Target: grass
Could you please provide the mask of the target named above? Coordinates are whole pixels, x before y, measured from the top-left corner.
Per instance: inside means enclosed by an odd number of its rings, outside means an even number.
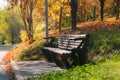
[[[88,55],[90,59],[90,57],[92,57],[93,60],[95,58],[91,56],[94,56],[95,55],[96,56],[97,55],[101,58],[100,56],[106,56],[113,53],[119,53],[120,51],[119,49],[120,47],[119,48],[120,42],[120,36],[119,32],[120,34],[120,29],[118,28],[116,28],[112,30],[102,29],[104,30],[95,31],[90,33],[90,41],[89,45],[90,47]]]
[[[112,54],[108,60],[107,58],[104,62],[100,62],[95,65],[91,64],[87,64],[82,66],[78,66],[74,68],[72,68],[68,70],[64,70],[60,71],[52,72],[48,74],[43,74],[36,78],[32,77],[34,78],[26,79],[27,80],[57,80],[55,79],[60,80],[119,80],[120,78],[120,60],[119,62],[120,58],[120,54],[113,54],[113,56]]]
[[[18,61],[22,61],[35,60],[39,60],[44,58],[44,55],[42,50],[43,48],[44,42],[45,44],[44,40],[42,41],[36,41],[30,45],[25,49],[19,53],[19,54],[15,56],[15,59]]]

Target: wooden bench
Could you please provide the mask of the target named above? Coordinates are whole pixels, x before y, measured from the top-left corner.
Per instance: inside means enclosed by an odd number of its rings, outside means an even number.
[[[87,53],[87,49],[89,40],[89,35],[85,34],[80,34],[82,35],[60,35],[57,40],[57,44],[55,47],[55,39],[56,41],[55,37],[51,37],[47,38],[51,40],[49,42],[44,48],[45,51],[50,51],[45,53],[52,54],[51,56],[53,57],[54,55],[54,60],[56,63],[56,64],[65,68],[68,68],[72,65],[76,65],[80,64],[79,61],[80,63],[79,59],[81,55],[78,54],[82,54],[86,56],[85,54]],[[84,60],[83,63],[81,64],[84,64]],[[49,53],[50,52],[52,53]]]

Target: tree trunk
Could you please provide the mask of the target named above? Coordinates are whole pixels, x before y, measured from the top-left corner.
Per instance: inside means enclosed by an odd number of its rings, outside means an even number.
[[[86,2],[85,0],[83,5],[83,9],[84,17],[83,15],[84,19],[83,17],[85,23],[86,20],[86,8],[85,10],[86,6],[85,2]]]
[[[116,4],[116,20],[120,19],[119,18],[119,7],[120,1],[118,0],[116,2],[117,6]]]
[[[63,7],[61,5],[60,11],[59,22],[59,34],[61,31],[61,25],[62,17],[62,13]]]
[[[78,3],[77,5],[78,1],[76,0],[71,0],[70,4],[71,8],[71,12],[72,24],[72,30],[75,31],[76,29],[76,17],[77,13],[76,15],[77,11]]]
[[[72,20],[72,29],[73,31],[76,30],[76,13],[73,9],[71,12]]]
[[[93,21],[97,20],[96,19],[96,6],[94,6],[93,11]]]
[[[33,42],[33,32],[34,34],[33,27],[33,17],[32,19],[33,7],[31,2],[29,9],[31,9],[28,11],[30,11],[28,19],[28,26],[29,30],[28,31],[29,35],[28,33],[29,43],[31,43]]]
[[[104,19],[104,1],[101,1],[101,12],[100,10],[101,14],[101,21],[105,20]]]

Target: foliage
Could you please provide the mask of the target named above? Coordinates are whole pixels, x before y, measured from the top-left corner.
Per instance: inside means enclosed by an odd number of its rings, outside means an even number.
[[[34,32],[34,40],[37,40],[40,37],[40,34],[43,32],[44,32],[44,27],[39,27],[40,26],[36,27],[35,32]],[[41,25],[40,25],[41,26]]]
[[[120,9],[116,7],[118,7],[117,3],[119,4],[120,3],[115,1],[119,1],[120,0],[48,0],[48,8],[49,24],[50,28],[55,27],[54,29],[60,28],[68,25],[67,23],[71,23],[65,20],[69,17],[70,17],[70,12],[76,14],[77,14],[77,20],[77,21],[82,22],[84,21],[99,20],[100,16],[101,15],[101,17],[101,18],[112,17],[116,15],[117,16],[119,12],[117,11],[116,10]],[[44,17],[45,12],[44,9],[45,3],[44,5],[44,0],[13,0],[5,0],[11,3],[13,9],[13,5],[16,5],[14,6],[15,8],[17,3],[18,4],[21,10],[21,16],[20,16],[24,23],[25,23],[26,27],[27,33],[33,35],[30,37],[33,37],[34,31],[37,25],[42,22],[45,21],[45,15]],[[102,5],[100,7],[100,4],[103,4],[104,3],[103,7]],[[72,10],[72,4],[74,8]],[[76,19],[75,19],[71,22],[74,22]],[[61,25],[61,21],[63,25],[62,27]],[[100,15],[100,8],[101,9],[101,13]],[[76,3],[75,6],[73,3]],[[77,4],[79,5],[77,6],[76,6]],[[75,8],[79,7],[78,8],[78,9]],[[77,12],[77,13],[74,12],[78,11]],[[31,12],[32,14],[32,15],[30,14]],[[33,6],[28,6],[31,5]],[[28,31],[31,30],[30,32]],[[69,1],[69,3],[67,2]],[[77,3],[75,2],[79,2]],[[70,5],[68,4],[70,3]],[[66,25],[65,23],[66,22]],[[30,26],[32,27],[29,27]]]
[[[3,45],[4,43],[4,36],[0,34],[0,45]]]
[[[43,48],[43,46],[45,42],[43,41],[36,41],[34,42],[22,51],[18,54],[15,56],[15,59],[19,61],[20,60],[24,61],[25,59],[25,61],[28,60],[39,60],[40,58],[44,58],[44,55],[42,50]]]
[[[31,78],[25,80],[57,80],[55,79],[60,80],[119,80],[120,78],[119,74],[120,75],[119,69],[120,65],[120,60],[119,62],[120,58],[120,54],[113,54],[115,55],[111,55],[109,59],[105,60],[105,62],[99,63],[98,63],[95,65],[91,64],[87,64],[82,66],[78,66],[74,68],[68,70],[56,71],[54,73],[54,71],[50,73],[46,74],[42,74],[39,76],[35,78],[34,77],[30,79]]]
[[[62,27],[67,27],[71,25],[71,17],[66,17],[66,18],[62,20]]]
[[[116,28],[112,30],[107,30],[105,29],[93,32],[90,33],[90,41],[89,46],[90,44],[89,54],[88,52],[89,59],[91,57],[93,59],[95,58],[92,56],[96,55],[99,55],[98,57],[100,57],[100,55],[102,56],[108,55],[115,52],[119,52],[119,50],[120,46],[119,48],[120,42],[120,34],[119,33],[120,29],[118,28]]]
[[[20,31],[20,35],[22,42],[24,42],[28,41],[28,37],[26,31],[22,30]]]
[[[3,35],[4,39],[5,37],[4,42],[9,44],[12,43],[17,43],[21,41],[19,35],[21,29],[24,29],[22,23],[22,22],[18,16],[19,16],[19,10],[20,9],[16,8],[12,10],[1,10],[0,13],[0,19],[1,17],[0,24],[0,31],[1,29],[0,33]]]
[[[35,5],[37,1],[38,0],[7,0],[7,2],[11,4],[11,7],[16,7],[16,5],[19,5],[20,6],[21,18],[24,23],[25,28],[27,35],[28,38],[31,44],[33,41],[33,35],[34,31],[33,26],[33,10],[35,9]]]

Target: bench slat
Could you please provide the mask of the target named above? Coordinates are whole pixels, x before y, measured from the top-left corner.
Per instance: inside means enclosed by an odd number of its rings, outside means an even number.
[[[45,47],[44,48],[44,49],[49,50],[55,53],[62,54],[70,54],[71,52],[72,51],[65,50],[58,48]]]
[[[70,40],[69,36],[67,39],[63,39],[59,38],[58,41],[58,47],[63,49],[67,49],[70,50],[78,47],[82,41],[83,40],[72,40],[74,39]],[[69,38],[69,39],[68,40],[68,38]]]

